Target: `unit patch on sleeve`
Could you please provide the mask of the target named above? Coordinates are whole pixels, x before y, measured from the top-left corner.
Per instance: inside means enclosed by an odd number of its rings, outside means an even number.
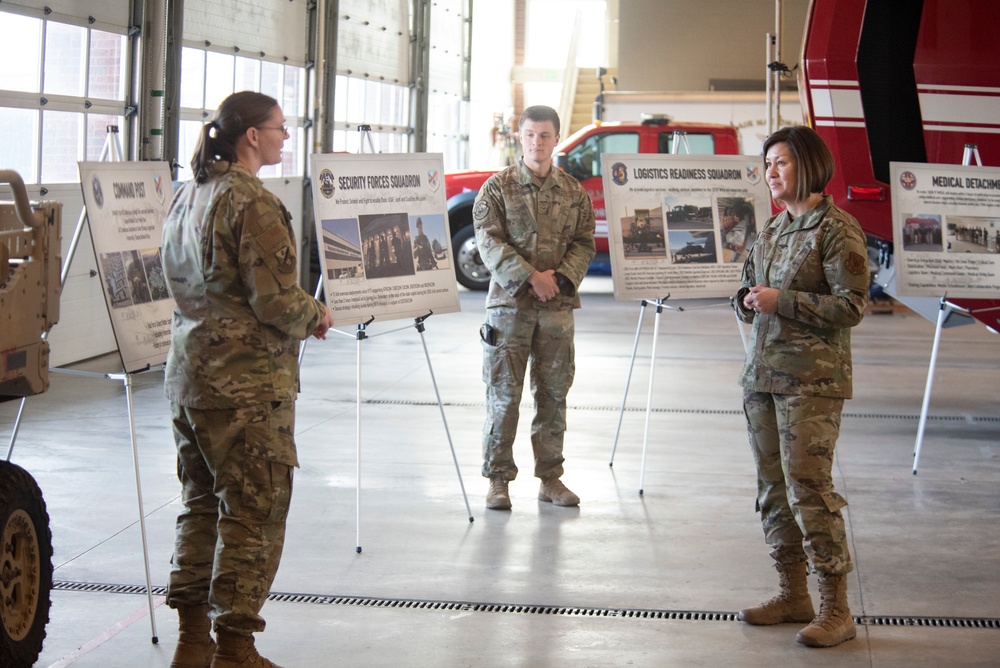
[[[857,253],[852,251],[849,254],[845,262],[845,265],[848,271],[853,275],[857,275],[862,274],[865,270],[865,265],[866,265],[864,257]]]
[[[276,266],[278,271],[284,274],[289,274],[294,272],[296,267],[296,256],[290,247],[284,247],[275,252]]]
[[[476,203],[473,213],[475,218],[478,220],[484,219],[489,213],[489,203],[484,199]]]

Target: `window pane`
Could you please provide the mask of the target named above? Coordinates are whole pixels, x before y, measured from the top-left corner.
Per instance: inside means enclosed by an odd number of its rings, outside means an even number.
[[[687,153],[690,148],[690,154],[705,154],[710,155],[715,153],[714,146],[714,136],[709,133],[686,133],[687,147],[682,140],[677,152],[683,154]],[[672,153],[673,149],[673,132],[669,133],[661,133],[658,140],[659,148],[661,153]]]
[[[198,109],[205,108],[204,101],[204,86],[205,52],[199,49],[183,48],[181,59],[181,106]]]
[[[383,123],[380,112],[380,83],[367,80],[364,81],[365,93],[364,113],[362,120],[367,124],[372,125]]]
[[[41,20],[2,12],[0,23],[0,63],[5,63],[0,69],[0,89],[16,91],[39,92],[39,55],[41,51]],[[16,68],[8,65],[12,63],[17,63]]]
[[[399,89],[399,97],[400,103],[397,115],[397,123],[400,125],[410,127],[410,120],[409,111],[411,98],[409,89],[401,86]]]
[[[345,121],[347,117],[348,78],[339,74],[335,79],[334,106],[334,115],[333,117],[335,121]]]
[[[85,55],[86,32],[85,28],[48,21],[46,25],[46,44],[45,48],[44,93],[79,96],[84,96],[85,72],[84,67],[86,62]]]
[[[268,62],[261,63],[261,83],[260,92],[270,96],[277,100],[281,100],[282,82],[282,74],[284,67],[280,64]]]
[[[124,141],[122,134],[125,130],[124,117],[113,115],[87,114],[86,147],[85,160],[90,161],[100,161],[109,136],[107,128],[113,125],[118,127],[119,131],[115,140],[122,152],[124,158]],[[110,153],[113,149],[109,147],[109,155],[104,158],[109,159]]]
[[[235,57],[235,91],[259,91],[260,77],[260,61],[241,57]]]
[[[0,144],[3,148],[4,169],[11,169],[19,173],[25,183],[37,183],[37,170],[38,158],[37,153],[38,119],[39,112],[35,110],[6,108],[0,107]]]
[[[332,150],[335,152],[347,152],[347,132],[343,130],[333,130],[333,143]]]
[[[42,111],[42,133],[43,141],[41,157],[41,183],[73,183],[79,181],[77,162],[81,159],[83,153],[81,149],[84,114],[72,112]]]
[[[302,79],[303,69],[291,66],[285,66],[284,95],[282,103],[282,107],[286,115],[305,116],[304,97],[302,94]]]
[[[125,51],[125,36],[96,30],[91,30],[89,89],[88,95],[92,97],[124,101],[125,61],[123,55]]]
[[[601,152],[606,153],[638,153],[639,149],[639,138],[637,134],[633,133],[615,133],[601,136]]]
[[[388,122],[394,125],[405,127],[409,125],[407,100],[410,93],[406,87],[397,85],[387,84],[383,99],[387,100],[387,106]]]
[[[347,112],[344,120],[356,124],[364,121],[364,81],[354,77],[347,77]]]
[[[217,109],[225,98],[234,92],[233,86],[234,78],[234,57],[230,55],[206,52],[206,93],[205,108],[212,110]]]

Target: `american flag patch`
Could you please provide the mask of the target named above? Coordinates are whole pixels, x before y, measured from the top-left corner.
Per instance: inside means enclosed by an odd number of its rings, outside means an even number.
[[[285,245],[286,236],[278,225],[272,225],[258,237],[259,242],[263,251],[274,251]]]

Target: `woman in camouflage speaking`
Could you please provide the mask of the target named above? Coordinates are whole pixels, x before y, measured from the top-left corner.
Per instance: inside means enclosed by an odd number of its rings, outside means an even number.
[[[261,166],[279,164],[287,131],[281,109],[273,98],[254,92],[238,92],[224,99],[213,121],[204,126],[191,164],[196,177],[179,188],[164,222],[162,256],[170,292],[176,303],[164,387],[170,402],[184,508],[178,516],[167,603],[178,610],[180,634],[171,668],[276,667],[257,653],[252,636],[266,625],[260,613],[281,559],[294,467],[298,465],[294,436],[294,404],[298,390],[298,353],[300,341],[312,335],[322,339],[334,322],[328,308],[298,286],[295,239],[287,210],[256,176]],[[209,614],[214,618],[218,647],[211,638]]]
[[[833,205],[831,196],[821,194],[834,172],[833,157],[817,133],[806,127],[785,127],[770,136],[764,144],[765,176],[772,198],[785,208],[764,225],[744,266],[742,284],[735,301],[739,318],[754,325],[741,382],[749,436],[757,468],[759,510],[766,540],[779,573],[780,594],[761,605],[740,611],[740,619],[750,624],[809,623],[797,635],[798,643],[826,648],[855,637],[856,631],[846,598],[846,577],[852,568],[842,513],[846,500],[833,490],[832,465],[844,400],[852,396],[850,329],[860,322],[866,309],[870,278],[865,237],[856,219]],[[818,577],[822,602],[817,615],[807,588],[806,560]]]

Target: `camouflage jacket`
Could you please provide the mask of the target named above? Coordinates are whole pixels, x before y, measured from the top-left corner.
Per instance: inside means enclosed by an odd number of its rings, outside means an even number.
[[[475,235],[479,253],[492,275],[486,302],[486,307],[505,306],[560,309],[580,307],[577,290],[595,253],[595,220],[589,196],[574,178],[553,167],[540,186],[534,183],[530,170],[520,162],[492,176],[481,188],[473,210]],[[561,295],[544,303],[529,296],[527,279],[533,270],[544,271],[552,269],[564,278],[559,279]]]
[[[162,253],[169,291],[176,301],[165,378],[165,393],[170,400],[185,406],[203,409],[228,409],[262,402],[294,400],[298,389],[298,343],[313,332],[323,316],[323,305],[298,286],[294,236],[286,209],[246,167],[220,162],[215,165],[216,174],[200,187],[193,181],[184,184],[176,194],[164,222]]]
[[[751,342],[741,380],[742,387],[760,392],[850,398],[852,394],[852,370],[850,329],[861,321],[867,305],[870,276],[865,236],[857,221],[847,213],[834,206],[831,197],[825,196],[821,203],[793,221],[785,211],[767,220],[743,267],[742,286],[737,294],[736,307],[741,321],[754,323]],[[777,314],[757,314],[743,307],[743,297],[754,284],[780,288]]]

